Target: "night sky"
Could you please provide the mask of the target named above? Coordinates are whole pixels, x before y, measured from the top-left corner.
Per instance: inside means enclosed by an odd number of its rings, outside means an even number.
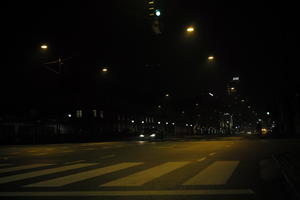
[[[197,96],[202,92],[211,91],[221,96],[225,92],[226,84],[234,76],[239,76],[241,80],[241,94],[253,104],[263,108],[274,96],[285,81],[297,79],[295,64],[291,59],[295,55],[296,21],[295,6],[285,1],[284,5],[273,1],[271,4],[264,1],[220,1],[168,0],[160,0],[162,35],[153,35],[144,0],[114,0],[112,1],[59,1],[40,1],[33,3],[24,2],[4,4],[1,9],[3,58],[1,65],[1,106],[7,106],[49,103],[56,98],[56,89],[61,83],[67,91],[64,93],[71,99],[76,96],[85,96],[92,104],[106,92],[118,99],[126,99],[130,101],[140,101],[150,104],[159,102],[161,97],[167,92],[177,99],[191,98]],[[44,68],[42,63],[60,57],[73,57],[64,66],[64,74],[60,77]],[[191,24],[196,28],[195,35],[187,36],[184,29]],[[215,64],[207,65],[206,60],[209,55],[215,55]],[[46,42],[49,46],[47,53],[40,51],[39,46]],[[109,67],[109,73],[104,76],[99,71],[104,66]],[[288,82],[294,86],[298,83]]]

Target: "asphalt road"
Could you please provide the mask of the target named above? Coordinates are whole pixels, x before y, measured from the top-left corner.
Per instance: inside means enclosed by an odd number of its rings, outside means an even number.
[[[137,141],[125,142],[110,142],[67,144],[17,146],[0,146],[0,199],[20,199],[24,200],[49,199],[126,199],[216,199],[287,199],[286,188],[279,175],[276,165],[272,159],[272,155],[288,151],[299,150],[300,140],[276,139],[257,139],[243,136],[212,139],[186,139],[158,142],[141,142]]]

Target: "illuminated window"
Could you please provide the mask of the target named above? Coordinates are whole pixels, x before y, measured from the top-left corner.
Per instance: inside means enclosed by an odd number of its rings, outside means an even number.
[[[78,118],[82,118],[82,110],[77,110],[76,113],[76,117]]]

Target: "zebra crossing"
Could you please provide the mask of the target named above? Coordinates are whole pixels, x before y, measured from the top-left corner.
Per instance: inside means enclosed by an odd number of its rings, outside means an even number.
[[[65,186],[84,181],[123,170],[145,165],[143,162],[123,162],[106,166],[96,166],[101,163],[94,163],[80,162],[82,163],[64,164],[61,167],[54,164],[44,163],[17,166],[5,165],[0,166],[0,186],[6,184],[29,179],[33,180],[34,178],[49,175],[54,175],[55,178],[48,178],[48,179],[21,186],[25,188],[44,187],[55,188]],[[168,175],[168,174],[184,167],[188,170],[189,165],[193,164],[193,161],[179,161],[177,162],[166,162],[144,169],[139,169],[131,174],[120,177],[103,184],[99,184],[98,187],[123,187],[142,186],[161,177]],[[179,185],[186,186],[221,185],[225,185],[232,176],[232,175],[239,165],[239,161],[214,161],[181,184]],[[55,177],[56,173],[68,172],[68,175],[66,175]],[[80,172],[76,172],[79,168]],[[13,175],[5,175],[8,173]]]

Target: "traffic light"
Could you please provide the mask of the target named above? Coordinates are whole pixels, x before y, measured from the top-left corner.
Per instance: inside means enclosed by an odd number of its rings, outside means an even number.
[[[158,10],[157,1],[153,0],[147,0],[147,5],[148,15],[151,17],[159,17],[161,16],[161,12],[159,8]]]

